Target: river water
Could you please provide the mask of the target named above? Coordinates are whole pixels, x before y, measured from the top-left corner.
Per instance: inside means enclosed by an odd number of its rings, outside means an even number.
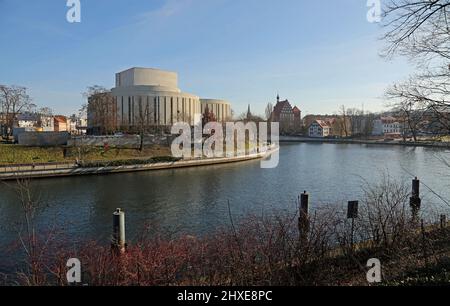
[[[281,144],[279,166],[273,169],[261,169],[259,160],[239,163],[204,167],[96,176],[85,176],[36,180],[32,182],[32,188],[45,207],[38,217],[38,227],[44,229],[55,224],[63,227],[66,234],[74,239],[95,239],[107,242],[111,233],[112,213],[118,206],[126,211],[128,239],[132,239],[145,226],[163,231],[195,235],[205,234],[229,222],[229,206],[234,220],[250,214],[263,214],[279,211],[296,211],[296,197],[306,189],[310,194],[311,209],[326,204],[341,205],[347,201],[360,199],[362,192],[362,184],[379,182],[387,173],[394,179],[404,181],[409,185],[413,175],[417,176],[428,186],[432,187],[434,194],[422,186],[423,207],[434,212],[449,211],[450,207],[435,194],[450,200],[450,169],[440,159],[450,160],[450,151],[440,149],[374,145],[338,144]],[[22,218],[20,206],[13,184],[0,186],[0,259],[10,243],[17,240],[17,228]]]

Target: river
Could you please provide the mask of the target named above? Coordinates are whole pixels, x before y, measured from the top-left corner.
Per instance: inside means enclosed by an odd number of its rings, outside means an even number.
[[[450,200],[450,169],[440,159],[450,160],[450,151],[441,149],[375,145],[298,143],[300,144],[281,144],[279,166],[273,169],[261,169],[259,160],[230,164],[192,168],[94,176],[85,176],[36,180],[32,182],[33,189],[45,207],[38,216],[38,228],[45,229],[54,224],[64,227],[65,234],[74,239],[94,239],[107,242],[111,232],[112,213],[118,206],[126,212],[128,239],[134,240],[137,233],[146,226],[167,233],[181,233],[195,235],[205,234],[229,222],[228,201],[233,217],[237,221],[245,215],[269,213],[279,211],[295,211],[297,195],[306,190],[310,193],[310,204],[312,209],[325,204],[342,205],[347,201],[360,199],[364,183],[378,183],[386,174],[409,185],[413,175],[417,175],[426,185],[431,187],[435,193],[422,186],[423,208],[435,212],[450,211],[449,206],[435,194]],[[8,245],[17,239],[17,226],[22,218],[19,201],[13,187],[15,183],[0,185],[0,259],[4,256]]]

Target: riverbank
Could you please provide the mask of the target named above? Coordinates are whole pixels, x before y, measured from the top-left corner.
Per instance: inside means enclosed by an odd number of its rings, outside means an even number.
[[[123,165],[115,165],[114,161],[111,161],[111,166],[108,165],[108,161],[99,161],[100,166],[85,166],[75,163],[56,163],[38,164],[20,165],[0,166],[0,180],[6,181],[9,180],[37,178],[59,177],[68,176],[93,175],[108,174],[130,172],[173,169],[180,168],[206,166],[230,163],[242,162],[257,159],[266,158],[280,149],[275,147],[265,152],[232,157],[202,159],[180,160],[158,162],[129,164],[129,162]],[[88,164],[95,164],[95,162],[89,162]]]
[[[349,139],[338,139],[316,138],[303,137],[291,136],[280,136],[280,143],[320,143],[343,144],[359,144],[378,145],[397,146],[420,147],[430,147],[450,149],[450,142],[442,142],[422,141],[414,142],[412,141],[408,142],[404,142],[401,140],[383,141],[385,140],[371,140]]]
[[[86,145],[75,147],[68,147],[64,146],[58,147],[30,147],[13,144],[0,144],[0,166],[33,164],[72,163],[77,159],[88,161],[102,161],[157,157],[171,155],[170,147],[157,145],[147,146],[141,150],[134,148],[120,148],[104,146],[90,146]]]
[[[298,215],[280,215],[261,217],[251,217],[230,227],[218,229],[204,237],[185,235],[174,238],[168,238],[161,234],[150,238],[144,229],[135,241],[129,240],[123,253],[111,252],[111,243],[85,240],[75,245],[64,246],[44,235],[39,235],[40,239],[32,240],[40,256],[28,255],[26,262],[31,264],[27,273],[9,273],[0,281],[0,285],[67,285],[65,266],[68,258],[79,258],[83,268],[82,284],[93,286],[373,286],[448,285],[450,281],[448,266],[450,258],[450,230],[447,223],[440,226],[429,226],[418,229],[403,218],[388,215],[386,225],[378,217],[389,211],[383,210],[371,219],[370,214],[361,216],[362,222],[357,222],[354,232],[355,237],[367,230],[381,230],[383,235],[371,237],[368,242],[352,245],[349,238],[352,233],[349,227],[341,227],[344,216],[334,209],[311,216],[309,234],[303,239],[296,230]],[[368,262],[374,259],[380,264],[379,279],[374,279],[369,272]],[[406,218],[406,211],[397,206],[395,212]]]

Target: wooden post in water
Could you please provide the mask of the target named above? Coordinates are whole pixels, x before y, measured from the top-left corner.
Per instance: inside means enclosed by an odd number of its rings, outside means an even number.
[[[420,190],[420,179],[419,181],[417,177],[412,181],[412,193],[410,199],[410,205],[412,213],[412,219],[413,223],[417,224],[419,219],[418,217],[420,208],[421,207]]]
[[[441,229],[445,229],[447,225],[447,218],[445,214],[442,214],[440,217],[440,225]]]
[[[304,192],[300,197],[300,213],[298,223],[300,242],[303,244],[307,242],[309,232],[310,228],[308,212],[309,210],[309,195],[305,190]]]
[[[125,213],[119,208],[117,208],[115,212],[113,214],[113,229],[112,244],[112,248],[120,253],[124,253],[126,250],[125,229]]]
[[[354,227],[355,219],[358,218],[358,208],[359,202],[357,201],[349,201],[348,203],[348,207],[347,218],[350,219],[351,219],[351,233],[350,242],[351,248],[353,251],[354,241]]]

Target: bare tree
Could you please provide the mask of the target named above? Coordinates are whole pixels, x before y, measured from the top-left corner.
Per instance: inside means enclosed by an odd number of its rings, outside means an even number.
[[[384,52],[384,56],[392,56],[396,54],[403,55],[424,62],[432,58],[441,58],[450,59],[450,32],[449,28],[450,0],[391,0],[385,2],[383,17],[384,22],[383,26],[387,29],[383,38],[389,43]]]
[[[139,150],[142,151],[144,147],[144,139],[145,133],[149,131],[147,130],[150,128],[151,122],[151,117],[152,113],[148,102],[142,101],[142,98],[139,98],[138,109],[138,126],[140,138],[140,143]]]
[[[270,122],[272,118],[273,108],[273,104],[269,102],[266,107],[265,110],[265,114],[267,121],[269,121]]]
[[[450,0],[391,0],[384,6],[384,27],[387,29],[383,39],[388,43],[382,55],[389,57],[396,55],[406,56],[417,65],[418,73],[405,82],[394,85],[388,89],[388,96],[396,100],[403,105],[415,102],[424,104],[428,114],[434,113],[430,116],[444,125],[449,122],[448,114],[450,103]]]
[[[402,119],[403,129],[402,135],[403,134],[404,141],[410,132],[415,142],[417,139],[418,133],[422,125],[426,109],[426,103],[427,99],[425,95],[418,90],[417,83],[412,82],[392,85],[387,91],[386,94],[389,99],[393,101],[391,105],[395,113]]]
[[[0,85],[0,103],[5,126],[7,127],[6,132],[6,136],[11,136],[14,125],[18,115],[24,111],[30,111],[36,107],[32,102],[32,98],[28,95],[26,87],[16,86],[12,86]]]
[[[342,132],[344,133],[345,137],[348,137],[350,128],[349,126],[349,122],[345,105],[342,105],[340,109],[340,118],[338,118],[339,123],[341,127]]]
[[[117,127],[117,107],[115,101],[115,99],[106,88],[101,86],[95,85],[87,88],[87,91],[83,94],[88,100],[88,105],[83,105],[82,110],[86,110],[88,115],[88,121],[90,121],[88,125],[96,129],[99,133],[104,134],[108,134],[116,131]]]

